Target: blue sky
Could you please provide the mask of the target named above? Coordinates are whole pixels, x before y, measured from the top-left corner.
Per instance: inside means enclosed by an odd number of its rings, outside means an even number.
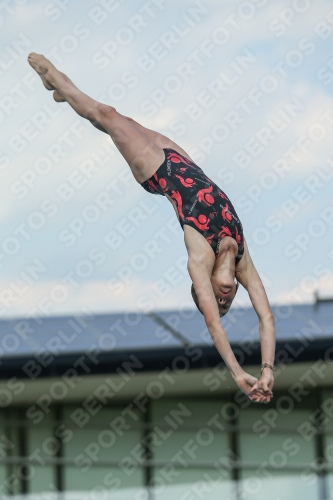
[[[0,313],[2,317],[71,313],[83,311],[106,312],[193,307],[183,234],[170,203],[165,198],[149,195],[133,180],[128,167],[108,137],[77,116],[67,104],[56,104],[26,61],[29,51],[45,54],[86,94],[116,107],[119,112],[169,136],[179,143],[230,197],[242,221],[253,260],[264,281],[271,303],[312,302],[314,289],[328,295],[332,289],[333,181],[332,133],[333,129],[333,61],[332,57],[333,19],[331,1],[252,1],[246,2],[181,0],[78,2],[70,1],[44,2],[11,1],[0,13],[1,34],[0,69],[1,74],[0,121],[1,132],[0,165],[2,180],[0,275]],[[159,243],[159,254],[151,254],[149,241]],[[249,303],[244,290],[237,297],[238,304]]]

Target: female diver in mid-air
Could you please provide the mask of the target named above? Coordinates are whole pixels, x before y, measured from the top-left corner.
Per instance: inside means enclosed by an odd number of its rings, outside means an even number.
[[[175,143],[164,136],[144,127],[132,119],[121,115],[113,107],[97,102],[79,90],[66,75],[58,71],[44,56],[32,53],[28,57],[28,62],[39,75],[48,90],[53,90],[53,97],[58,102],[67,102],[82,117],[90,121],[95,127],[109,135],[130,167],[136,181],[150,193],[164,195],[172,203],[184,233],[184,239],[188,254],[188,270],[193,283],[191,290],[192,296],[199,310],[203,314],[207,327],[216,346],[239,388],[254,402],[269,402],[272,396],[275,341],[274,318],[263,285],[251,259],[243,233],[242,225],[230,200],[220,188],[204,174],[201,168],[196,165],[185,151]],[[246,289],[259,319],[259,324],[262,358],[261,376],[260,380],[245,372],[239,364],[233,352],[220,320],[228,311],[238,289],[238,281]]]

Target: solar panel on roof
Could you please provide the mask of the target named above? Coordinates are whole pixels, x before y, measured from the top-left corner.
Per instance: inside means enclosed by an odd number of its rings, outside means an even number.
[[[0,321],[0,344],[2,348],[2,357],[12,357],[32,355],[39,351],[49,352],[53,354],[65,354],[81,352],[96,348],[102,351],[131,350],[147,348],[159,348],[181,346],[180,342],[167,331],[144,314],[139,314],[131,318],[122,314],[111,314],[109,315],[98,315],[94,317],[59,317],[45,318],[38,324],[33,318],[14,321]]]
[[[41,319],[0,320],[0,357],[5,358],[24,356],[31,356],[38,352],[65,354],[85,352],[95,346],[102,351],[134,351],[140,349],[163,349],[183,346],[187,343],[201,346],[214,345],[200,311],[187,309],[189,310],[157,311],[150,316],[143,313],[111,314],[88,316],[49,317]],[[291,340],[309,336],[316,338],[333,337],[333,307],[329,302],[315,306],[309,304],[276,306],[271,307],[276,318],[276,340]],[[247,341],[259,342],[258,319],[253,308],[232,308],[222,321],[231,344]]]

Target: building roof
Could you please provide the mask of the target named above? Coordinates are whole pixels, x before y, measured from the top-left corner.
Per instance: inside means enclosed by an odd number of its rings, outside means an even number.
[[[97,373],[112,372],[119,363],[134,356],[143,360],[146,370],[162,369],[163,364],[168,365],[175,356],[190,352],[190,346],[199,348],[202,354],[200,366],[216,365],[221,359],[213,343],[202,316],[198,310],[188,310],[160,311],[145,313],[105,314],[93,316],[84,315],[78,316],[0,320],[0,377],[7,379],[9,375],[26,376],[21,367],[33,360],[42,367],[42,376],[59,375],[59,367],[71,366],[78,357],[84,355]],[[294,362],[314,360],[323,355],[332,343],[333,333],[333,302],[314,304],[272,306],[275,318],[277,350],[290,346],[299,353],[295,358]],[[222,321],[232,347],[238,352],[243,364],[253,364],[260,363],[260,346],[258,328],[258,320],[253,308],[232,308]],[[99,363],[92,362],[93,356],[98,356]]]

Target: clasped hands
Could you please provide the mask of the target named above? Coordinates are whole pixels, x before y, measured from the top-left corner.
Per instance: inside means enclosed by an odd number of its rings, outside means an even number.
[[[241,391],[249,397],[253,402],[260,403],[269,403],[273,395],[272,388],[274,384],[274,378],[272,370],[268,368],[264,368],[262,372],[261,378],[259,380],[255,377],[243,371],[242,374],[238,376],[234,379]]]

